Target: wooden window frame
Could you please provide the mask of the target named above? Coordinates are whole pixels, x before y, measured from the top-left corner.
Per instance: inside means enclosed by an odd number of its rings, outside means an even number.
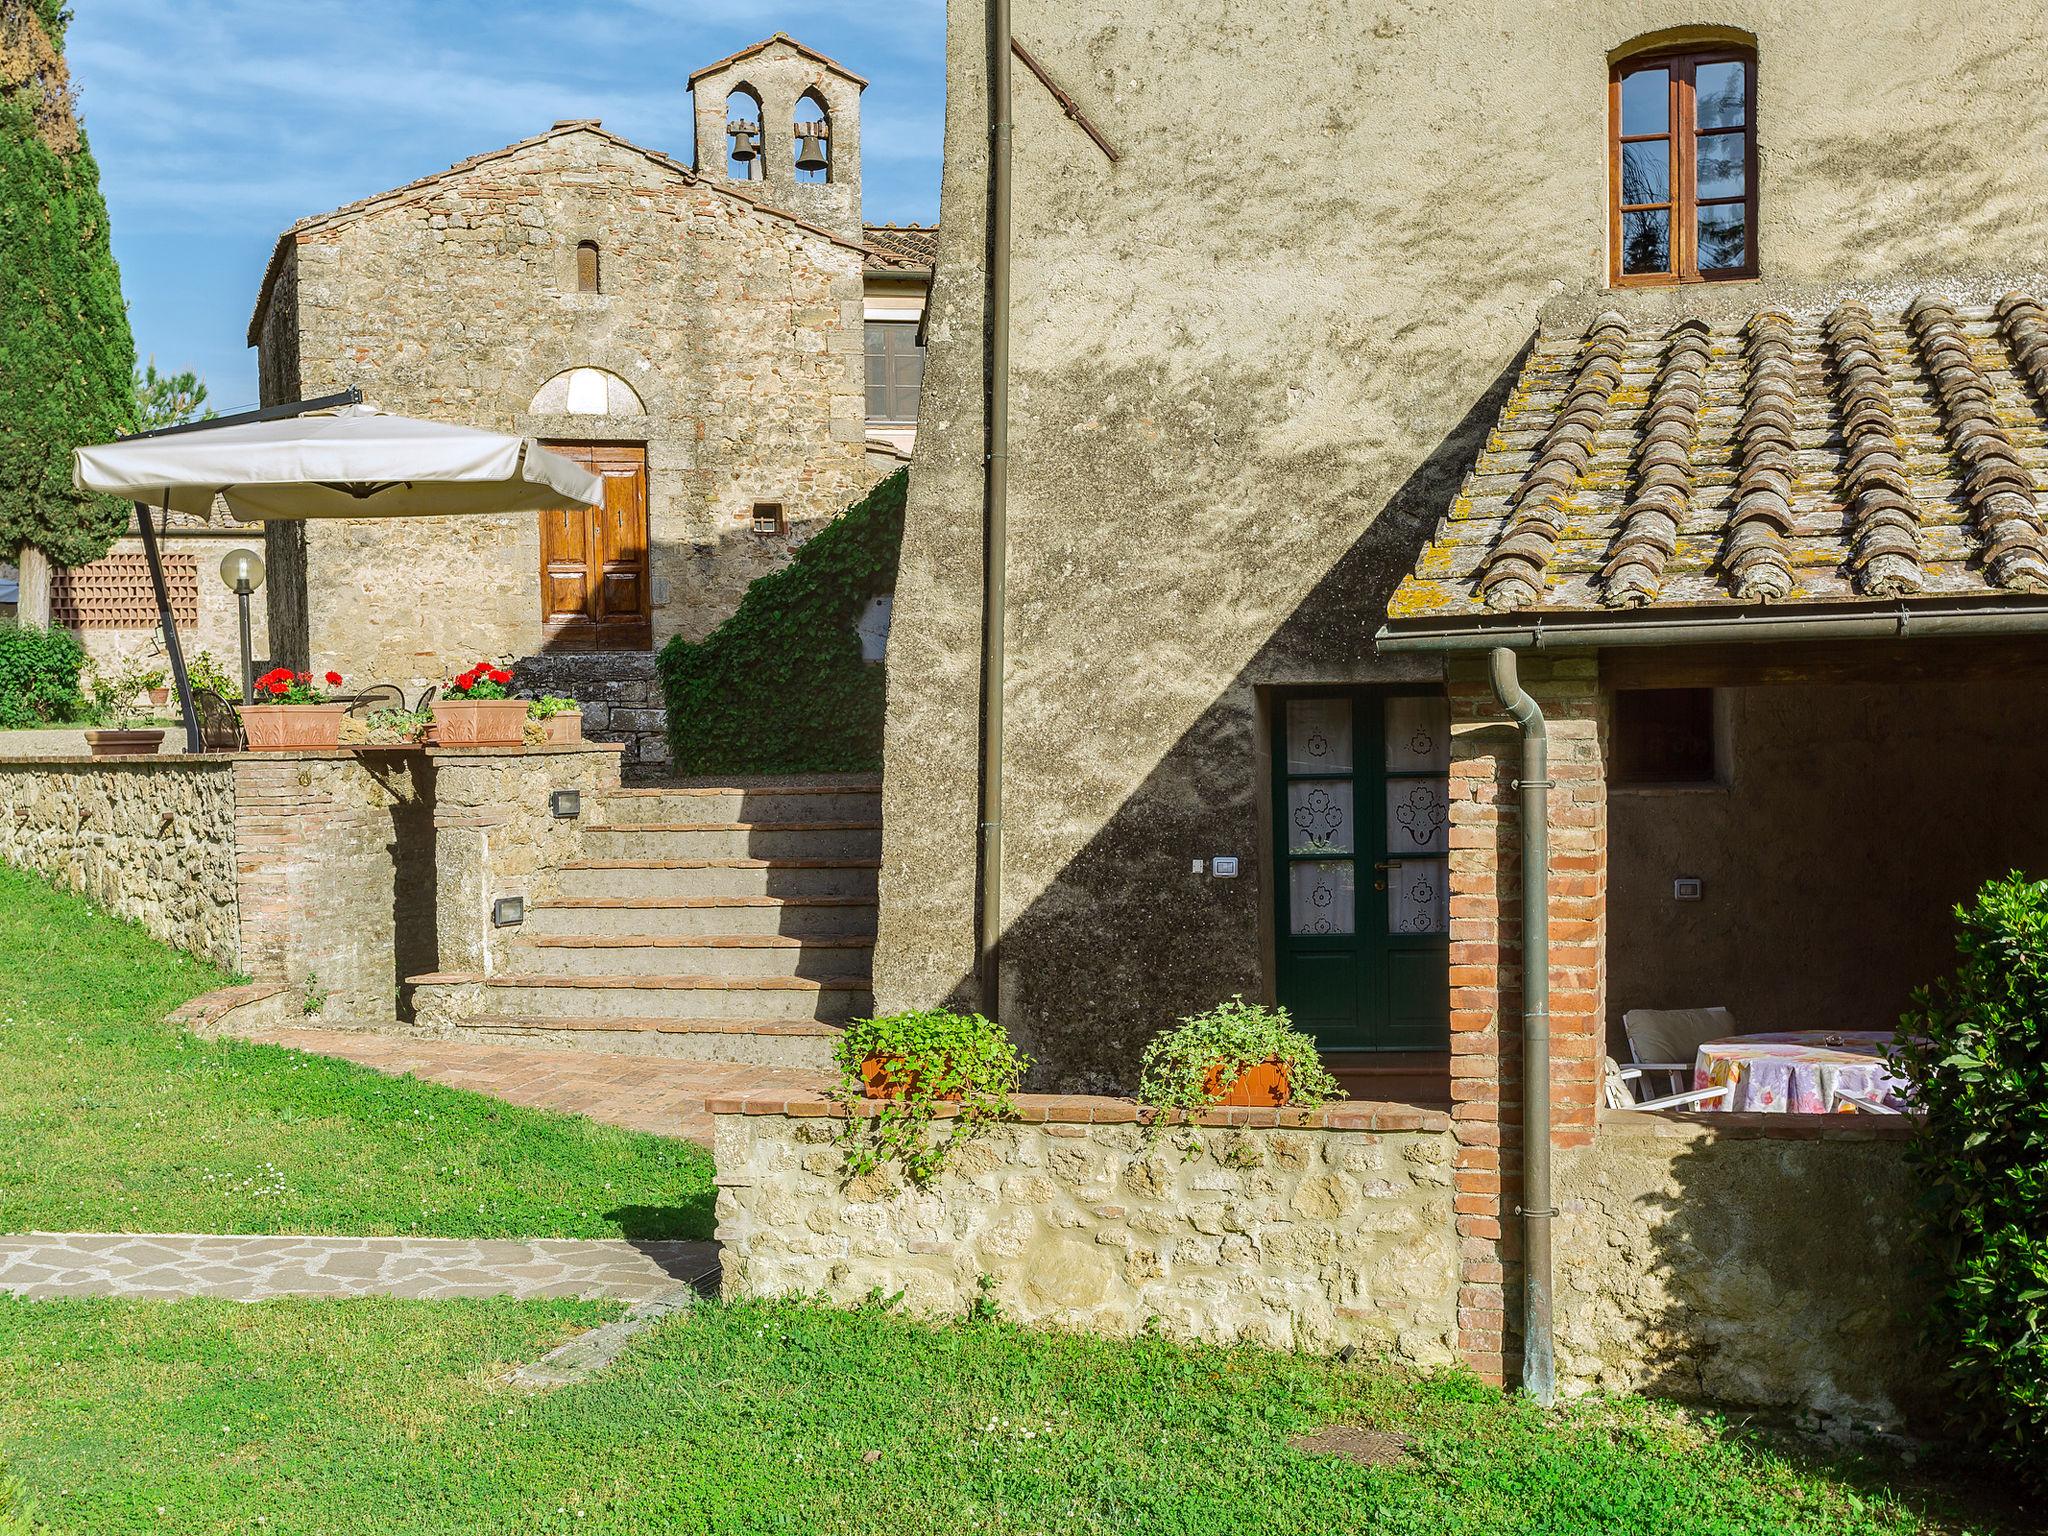
[[[784,502],[757,501],[753,503],[750,524],[753,533],[761,537],[780,537],[786,534],[787,524]]]
[[[1643,287],[1756,279],[1759,274],[1757,214],[1758,202],[1757,57],[1754,49],[1736,46],[1647,51],[1615,62],[1610,69],[1609,112],[1610,188],[1610,286]],[[1699,138],[1721,136],[1731,131],[1747,134],[1742,197],[1706,199],[1706,205],[1744,207],[1746,264],[1739,268],[1698,269],[1697,151]],[[1697,127],[1696,70],[1703,65],[1738,61],[1745,66],[1744,124],[1739,130],[1711,130],[1703,134]],[[1625,143],[1653,141],[1662,138],[1671,143],[1669,203],[1625,206],[1622,202],[1622,148]],[[1621,91],[1623,77],[1649,67],[1669,70],[1666,134],[1622,136]],[[1664,209],[1670,210],[1670,269],[1659,273],[1623,273],[1623,211]]]

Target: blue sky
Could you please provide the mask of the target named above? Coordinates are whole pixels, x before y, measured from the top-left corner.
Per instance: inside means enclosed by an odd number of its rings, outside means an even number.
[[[555,119],[594,116],[632,141],[688,159],[692,149],[688,73],[782,29],[870,79],[863,101],[865,215],[871,222],[929,222],[937,217],[943,100],[944,0],[555,0],[545,5],[519,0],[74,0],[67,51],[108,204],[139,357],[205,373],[213,404],[224,410],[256,401],[255,355],[243,338],[260,277],[277,234],[294,221],[443,169],[458,160],[544,131]]]

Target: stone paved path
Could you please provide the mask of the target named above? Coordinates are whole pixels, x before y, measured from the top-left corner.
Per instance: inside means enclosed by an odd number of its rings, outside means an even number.
[[[0,1237],[0,1291],[32,1298],[95,1295],[150,1297],[206,1296],[245,1300],[291,1295],[348,1297],[378,1295],[431,1299],[487,1296],[613,1298],[639,1303],[670,1294],[681,1284],[707,1284],[717,1273],[719,1244],[699,1241],[538,1240],[534,1241],[169,1234],[34,1234]]]
[[[624,1128],[711,1143],[712,1121],[704,1107],[708,1098],[780,1089],[806,1093],[831,1084],[837,1079],[796,1070],[573,1051],[532,1050],[484,1043],[451,1042],[305,1028],[282,1028],[239,1032],[244,1038],[347,1059],[395,1076],[408,1074],[520,1104],[572,1112]]]

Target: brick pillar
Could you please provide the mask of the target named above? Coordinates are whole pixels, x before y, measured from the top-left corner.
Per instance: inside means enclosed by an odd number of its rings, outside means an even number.
[[[1451,1085],[1457,1138],[1455,1200],[1460,1244],[1459,1349],[1466,1362],[1488,1380],[1510,1378],[1518,1367],[1521,1144],[1521,899],[1519,779],[1522,737],[1494,699],[1483,654],[1453,656],[1447,682],[1453,723],[1450,848]],[[1606,824],[1602,705],[1595,657],[1521,654],[1520,680],[1545,713],[1550,737],[1550,956],[1553,1146],[1583,1146],[1592,1140],[1598,1063],[1604,1024],[1604,923]]]

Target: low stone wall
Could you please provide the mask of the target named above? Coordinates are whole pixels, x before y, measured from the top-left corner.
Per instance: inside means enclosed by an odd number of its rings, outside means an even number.
[[[1356,1342],[1429,1365],[1454,1361],[1458,1284],[1448,1116],[1397,1106],[1353,1104],[1336,1111],[1215,1111],[1149,1145],[1133,1104],[1111,1100],[1019,1096],[1018,1119],[955,1151],[945,1174],[921,1191],[879,1174],[846,1181],[838,1138],[846,1111],[816,1095],[712,1099],[724,1291],[728,1298],[816,1294],[851,1304],[878,1287],[926,1314],[962,1313],[981,1295],[981,1276],[1008,1317],[1130,1336],[1154,1318],[1179,1337],[1325,1349]]]
[[[1647,1390],[1726,1403],[1812,1410],[1887,1425],[1921,1421],[1935,1409],[1936,1366],[1917,1347],[1911,1314],[1920,1298],[1908,1275],[1911,1191],[1903,1155],[1911,1124],[1881,1116],[1671,1115],[1604,1113],[1594,1144],[1555,1155],[1557,1356],[1562,1389]]]
[[[0,860],[39,872],[163,941],[232,969],[240,964],[234,816],[234,757],[223,755],[106,759],[40,757],[0,761]]]
[[[575,698],[583,711],[583,733],[588,740],[620,745],[624,766],[645,772],[659,772],[670,764],[665,705],[652,652],[559,652],[518,658],[512,666],[517,692]]]

